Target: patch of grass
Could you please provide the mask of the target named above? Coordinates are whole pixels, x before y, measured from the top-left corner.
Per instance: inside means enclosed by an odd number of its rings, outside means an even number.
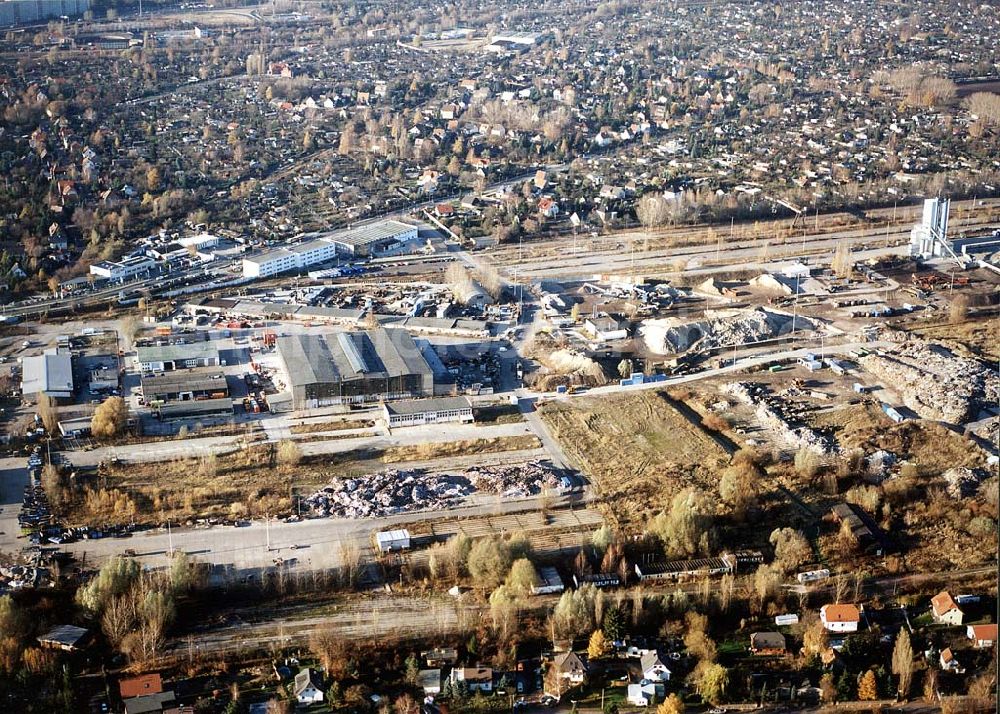
[[[337,420],[333,421],[320,422],[292,425],[289,430],[293,434],[311,434],[323,432],[328,432],[352,429],[359,429],[372,428],[376,423],[371,420]]]
[[[477,408],[475,411],[476,424],[504,424],[519,423],[523,421],[524,417],[517,405],[499,405]]]
[[[473,454],[483,454],[534,449],[540,448],[542,444],[535,435],[518,435],[513,436],[410,445],[406,446],[390,447],[383,451],[381,459],[384,463],[391,463],[411,461],[420,461]]]
[[[541,407],[540,414],[565,451],[580,464],[596,486],[611,515],[621,523],[632,521],[642,522],[650,513],[661,510],[680,489],[691,486],[715,492],[719,469],[728,462],[728,455],[698,426],[690,422],[658,391],[649,390],[631,394],[582,398],[567,402],[551,402]]]

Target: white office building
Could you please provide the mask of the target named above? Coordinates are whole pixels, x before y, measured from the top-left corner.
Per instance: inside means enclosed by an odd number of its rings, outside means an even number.
[[[388,220],[377,223],[316,236],[312,240],[271,250],[259,255],[243,258],[243,276],[249,278],[264,278],[292,271],[299,271],[311,266],[327,262],[339,257],[351,258],[365,257],[417,238],[418,227],[398,221]]]
[[[102,261],[91,266],[90,273],[98,277],[116,281],[124,280],[143,273],[147,273],[156,266],[156,262],[148,256],[134,256],[121,261]]]

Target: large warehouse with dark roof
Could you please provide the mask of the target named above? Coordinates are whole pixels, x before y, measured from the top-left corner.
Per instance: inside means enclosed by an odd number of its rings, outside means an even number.
[[[411,336],[405,330],[377,329],[364,331],[290,335],[278,338],[276,345],[292,395],[293,409],[306,409],[336,404],[431,396],[434,392],[433,371]]]

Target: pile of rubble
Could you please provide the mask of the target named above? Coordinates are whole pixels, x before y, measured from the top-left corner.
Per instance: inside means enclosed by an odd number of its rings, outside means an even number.
[[[675,317],[645,321],[639,329],[648,349],[659,354],[675,354],[693,349],[702,350],[754,343],[790,334],[795,331],[816,329],[814,324],[806,318],[757,307],[751,310],[721,311],[700,321],[684,322]]]
[[[30,565],[21,565],[16,564],[8,566],[0,566],[0,593],[9,590],[16,590],[26,588],[35,587],[39,582],[43,575],[43,571]]]
[[[831,452],[833,448],[827,439],[807,426],[793,426],[783,414],[781,400],[767,392],[766,388],[759,384],[751,383],[735,382],[722,389],[747,404],[755,407],[755,414],[761,426],[771,430],[794,449],[807,448],[821,455]]]
[[[971,469],[963,467],[957,467],[945,471],[942,475],[947,484],[946,490],[948,494],[954,498],[970,497],[975,495],[979,489],[980,483],[985,476],[984,471]]]
[[[886,480],[890,475],[890,469],[897,463],[898,459],[895,454],[880,449],[870,454],[865,457],[865,466],[866,468],[865,479],[871,483],[879,484]]]
[[[897,389],[904,404],[922,417],[957,424],[975,420],[983,406],[996,403],[1000,397],[1000,375],[988,365],[975,359],[960,357],[941,345],[920,341],[911,341],[896,348],[890,353],[868,355],[860,359],[861,365],[878,378],[887,382]]]
[[[308,507],[313,515],[355,518],[377,517],[415,510],[435,510],[449,507],[476,490],[467,478],[459,476],[426,473],[410,470],[387,470],[356,478],[336,478],[327,486],[305,499],[303,503]]]
[[[431,474],[416,470],[387,470],[355,478],[335,478],[330,484],[303,500],[303,504],[313,516],[354,518],[377,517],[418,510],[437,510],[453,507],[465,498],[477,492],[495,493],[507,498],[521,498],[537,495],[547,489],[560,490],[566,486],[551,466],[538,461],[522,463],[473,467],[460,474]]]
[[[498,494],[508,498],[521,498],[536,495],[546,490],[556,490],[562,487],[560,479],[552,467],[538,460],[524,463],[472,467],[464,472],[463,476],[469,479],[478,490]]]

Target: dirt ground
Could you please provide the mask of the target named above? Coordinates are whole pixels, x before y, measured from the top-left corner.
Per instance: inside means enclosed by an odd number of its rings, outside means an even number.
[[[988,320],[972,320],[956,325],[942,325],[917,329],[913,331],[926,339],[946,341],[954,343],[965,350],[960,349],[956,350],[959,354],[965,354],[987,360],[994,364],[1000,360],[1000,320],[996,319]]]
[[[343,430],[369,428],[373,427],[376,422],[369,420],[340,420],[294,424],[289,429],[292,434],[309,434],[323,432],[329,432]]]
[[[632,394],[578,399],[569,402],[551,402],[541,407],[540,414],[565,451],[580,464],[595,485],[607,516],[622,524],[640,525],[650,515],[663,509],[678,490],[692,486],[715,492],[718,471],[730,460],[725,451],[699,426],[692,423],[673,406],[663,392],[648,390]]]

